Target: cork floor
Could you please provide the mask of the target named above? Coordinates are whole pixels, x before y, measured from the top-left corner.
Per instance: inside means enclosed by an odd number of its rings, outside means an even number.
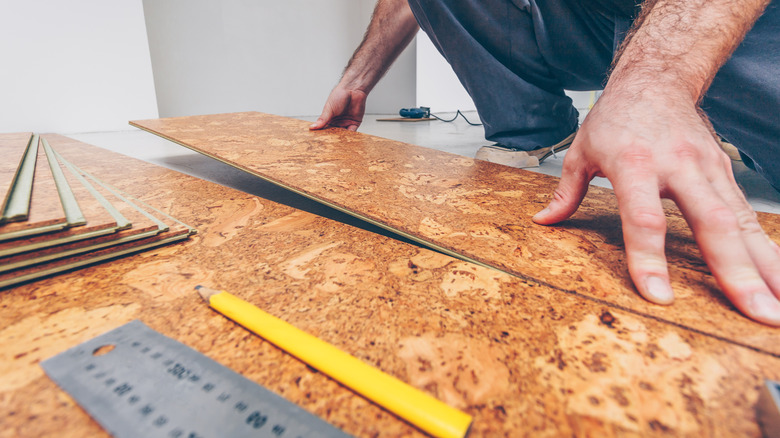
[[[356,436],[422,436],[415,429],[209,309],[192,290],[197,283],[225,289],[474,416],[472,436],[760,436],[753,407],[763,378],[780,379],[780,357],[598,302],[567,294],[544,284],[481,267],[264,199],[89,146],[73,145],[84,154],[76,164],[91,173],[106,174],[106,182],[191,224],[200,231],[188,241],[0,292],[0,400],[1,436],[108,436],[43,373],[37,362],[135,318],[215,359]]]
[[[34,178],[37,188],[31,194],[29,203],[28,216],[25,220],[0,224],[0,242],[19,237],[28,236],[33,236],[53,231],[66,229],[70,226],[61,202],[59,196],[55,181],[43,148],[39,148],[34,173]],[[8,166],[0,172],[4,175],[14,174],[14,166]],[[16,160],[9,159],[8,163],[12,163]]]
[[[540,227],[530,222],[530,216],[545,206],[556,183],[554,178],[344,130],[309,132],[302,121],[257,113],[241,113],[132,122],[139,126],[312,197],[353,212],[413,238],[524,278],[534,279],[567,294],[571,294],[658,319],[773,354],[780,354],[777,330],[755,323],[740,315],[722,296],[700,257],[687,226],[673,204],[667,203],[669,226],[667,249],[673,286],[678,294],[674,306],[654,306],[637,295],[626,270],[616,204],[611,192],[594,186],[576,216],[556,227]],[[780,237],[780,219],[775,215],[758,215],[769,235]]]
[[[137,130],[68,134],[70,137],[139,159],[245,191],[273,192],[268,196],[274,196],[274,189],[257,181],[257,179],[168,141],[147,135]],[[423,123],[403,123],[379,122],[375,119],[397,116],[389,114],[385,115],[366,115],[359,132],[473,158],[480,147],[488,143],[484,138],[484,129],[479,126],[471,126],[459,118],[451,123],[435,121]],[[756,211],[780,213],[780,194],[758,175],[740,163],[732,163],[736,179],[747,195],[748,200]],[[539,168],[527,169],[530,171],[560,177],[565,150],[554,158],[547,159]],[[591,183],[596,186],[611,188],[609,182],[602,178],[597,178]],[[472,122],[480,120],[475,112],[464,112]],[[300,116],[300,120],[314,121],[317,116]],[[453,114],[442,112],[441,116],[451,118]],[[317,214],[329,214],[328,209],[323,209]],[[306,208],[318,208],[313,203]],[[580,109],[583,114],[587,111]]]

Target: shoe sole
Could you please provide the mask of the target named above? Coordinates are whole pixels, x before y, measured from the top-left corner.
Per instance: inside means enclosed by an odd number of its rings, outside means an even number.
[[[527,167],[536,167],[549,157],[554,155],[558,152],[562,152],[568,149],[571,145],[574,139],[576,133],[572,133],[562,141],[552,146],[528,151],[517,150],[509,148],[493,145],[483,146],[477,151],[476,158],[482,160],[511,166],[520,168]],[[524,161],[523,165],[518,165],[520,161]]]
[[[570,148],[571,144],[572,144],[576,134],[576,132],[570,135],[560,142],[550,147],[530,151],[530,155],[537,157],[540,163],[541,163],[546,159],[554,155],[558,152],[563,152]]]

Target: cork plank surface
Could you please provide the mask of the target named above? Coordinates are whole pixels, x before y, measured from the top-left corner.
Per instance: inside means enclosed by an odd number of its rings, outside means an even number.
[[[133,319],[140,319],[160,333],[173,337],[359,437],[422,436],[415,429],[209,309],[192,290],[197,283],[225,289],[474,416],[472,436],[760,436],[753,409],[763,378],[780,379],[780,358],[556,290],[532,280],[518,278],[306,213],[243,193],[94,148],[78,146],[91,160],[80,167],[99,175],[102,169],[114,169],[107,182],[195,226],[200,232],[185,242],[6,290],[0,296],[0,416],[3,420],[0,436],[104,436],[108,435],[42,372],[38,362]]]
[[[48,247],[36,250],[8,256],[0,257],[0,273],[4,273],[35,264],[59,259],[72,257],[78,254],[153,236],[168,230],[160,228],[157,222],[150,220],[137,211],[137,221],[135,226],[109,234]],[[0,282],[8,276],[0,274]]]
[[[71,253],[81,248],[88,248],[97,245],[109,244],[113,241],[125,241],[132,237],[154,231],[159,231],[160,227],[159,223],[162,218],[150,213],[152,218],[147,217],[138,207],[123,200],[99,185],[92,186],[127,220],[131,222],[131,226],[121,230],[117,230],[110,234],[96,236],[86,239],[60,243],[54,246],[47,246],[22,253],[0,257],[0,273],[4,270],[1,266],[15,264],[32,259],[38,259],[42,257],[53,257],[60,253]],[[88,219],[87,225],[72,228],[56,233],[50,233],[23,240],[27,243],[44,245],[48,242],[58,242],[54,239],[64,239],[95,230],[111,227],[116,228],[116,220],[101,205],[97,205],[84,199],[79,199],[79,202],[89,207],[89,209],[82,207]],[[69,170],[66,174],[74,192],[87,191]],[[94,213],[104,215],[99,220],[90,215],[91,207],[104,209],[102,213],[97,211]],[[0,250],[10,246],[19,242],[12,241],[0,244]],[[90,201],[98,202],[95,198],[87,193],[82,193],[91,197]],[[90,223],[90,218],[95,220]]]
[[[677,302],[669,307],[652,304],[640,297],[631,283],[626,264],[617,204],[611,191],[592,186],[576,215],[557,226],[546,227],[533,224],[531,216],[546,206],[559,179],[345,130],[308,131],[308,122],[258,113],[238,113],[130,122],[137,126],[306,195],[363,216],[397,230],[519,276],[536,280],[558,290],[694,329],[775,354],[780,354],[780,331],[752,321],[741,315],[723,296],[698,251],[687,225],[671,202],[664,203],[669,218],[667,248],[671,279]],[[759,213],[759,219],[770,237],[780,241],[780,220],[777,215]]]
[[[45,255],[33,259],[14,262],[14,269],[0,273],[0,289],[50,276],[67,271],[81,268],[88,265],[105,261],[118,257],[155,247],[180,241],[189,236],[191,229],[183,224],[174,223],[167,226],[163,229],[159,229],[155,226],[153,230],[141,232],[130,229],[119,231],[114,239],[107,240],[101,237],[94,245],[75,248],[69,248],[64,252]]]
[[[98,233],[108,234],[117,230],[117,220],[106,208],[63,163],[59,164],[86,220],[84,225],[72,227],[60,231],[32,237],[26,239],[0,242],[0,257],[43,249],[56,245],[87,238]],[[0,258],[0,266],[4,263]]]
[[[0,154],[3,158],[0,162],[0,213],[6,203],[17,171],[25,152],[32,133],[27,132],[25,133],[14,133],[0,134]]]
[[[188,226],[151,208],[108,189],[93,179],[90,184],[106,202],[110,203],[124,221],[129,221],[131,225],[113,233],[43,248],[0,258],[0,287],[4,287],[67,269],[80,267],[86,263],[102,260],[112,255],[125,252],[188,235],[191,230]],[[97,219],[102,212],[103,227],[106,221],[110,221],[109,225],[116,226],[116,219],[101,205],[63,161],[60,166],[86,217],[95,219],[96,225],[101,222]],[[92,161],[74,141],[58,135],[48,135],[47,138],[51,145],[68,163],[76,165],[85,160]],[[58,233],[39,236],[39,240],[55,238]],[[111,170],[104,167],[101,174],[110,174]],[[94,175],[84,174],[93,178]]]
[[[29,218],[25,221],[9,223],[0,225],[0,241],[9,239],[13,236],[23,235],[28,236],[65,228],[68,226],[64,211],[61,203],[50,167],[44,149],[39,147],[35,170],[33,190],[30,202]]]

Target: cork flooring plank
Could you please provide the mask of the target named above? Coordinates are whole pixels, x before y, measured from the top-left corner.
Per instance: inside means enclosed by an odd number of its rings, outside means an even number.
[[[41,138],[41,144],[46,154],[57,188],[60,200],[62,204],[69,227],[83,225],[87,222],[71,186],[56,156],[45,138]]]
[[[62,159],[58,159],[59,165],[80,206],[86,221],[84,225],[70,228],[25,239],[0,242],[0,261],[2,257],[39,250],[76,241],[89,239],[113,233],[120,229],[129,228],[131,224],[100,192],[91,185],[84,178],[68,169]]]
[[[669,221],[667,247],[671,279],[677,298],[673,306],[658,306],[641,299],[631,283],[626,264],[617,204],[611,191],[593,186],[576,215],[557,226],[545,227],[534,224],[530,217],[545,206],[559,179],[372,136],[340,130],[309,132],[307,122],[259,113],[238,113],[139,121],[132,124],[309,197],[442,250],[547,285],[562,292],[694,330],[774,354],[780,354],[780,331],[746,319],[724,298],[700,255],[687,225],[672,203],[665,204]],[[780,220],[777,215],[758,214],[767,234],[780,241]]]
[[[111,234],[46,248],[39,250],[0,258],[0,287],[4,287],[23,280],[10,281],[10,279],[23,276],[27,279],[32,278],[28,274],[45,270],[44,265],[36,268],[29,268],[33,266],[56,261],[58,265],[70,263],[68,259],[78,256],[87,257],[89,253],[111,247],[154,237],[168,230],[169,226],[165,225],[162,229],[155,223],[150,221],[140,222],[137,227],[130,228]]]
[[[60,154],[59,158],[64,174],[73,188],[77,185],[89,184],[87,178],[92,181],[91,185],[96,194],[112,205],[123,224],[122,229],[113,228],[115,232],[51,246],[45,246],[36,250],[4,257],[0,257],[0,289],[113,258],[186,238],[192,230],[184,224],[147,205],[131,199],[115,189],[109,187],[93,175],[83,172]],[[53,137],[54,142],[61,141],[63,137]],[[76,153],[75,158],[84,158]]]
[[[13,222],[25,220],[29,217],[30,201],[32,191],[39,140],[37,135],[32,135],[28,140],[27,144],[22,148],[23,154],[21,161],[13,174],[13,178],[2,203],[0,223]],[[16,151],[8,151],[10,160],[15,160]],[[20,141],[17,147],[23,145]]]
[[[29,216],[26,221],[4,224],[0,225],[0,241],[23,238],[63,229],[69,226],[62,206],[54,179],[44,149],[39,147],[35,169],[33,192],[31,196]]]
[[[0,162],[0,212],[5,210],[13,183],[19,169],[22,163],[23,158],[32,136],[29,131],[24,133],[16,133],[0,134],[0,154],[3,158]]]
[[[56,234],[49,234],[30,239],[31,243],[40,243],[39,247],[34,250],[0,257],[0,273],[16,270],[38,264],[68,257],[72,257],[83,253],[154,236],[159,233],[168,229],[167,218],[153,211],[147,211],[142,207],[128,199],[112,192],[98,184],[94,184],[93,189],[116,209],[124,226],[111,228],[112,233],[106,234],[99,233],[95,236],[88,236],[84,239],[69,240],[65,237],[66,242],[57,242]],[[7,281],[14,274],[9,274],[0,278],[4,278],[6,282],[0,281],[0,284],[10,285]],[[80,183],[69,170],[67,173],[74,183]],[[67,231],[73,230],[78,233],[82,226]],[[58,245],[46,245],[50,240]],[[21,272],[16,275],[26,274]]]
[[[192,232],[190,228],[177,224],[173,224],[163,231],[156,229],[131,235],[123,235],[131,230],[125,230],[118,233],[119,238],[94,244],[86,247],[81,247],[57,253],[44,255],[33,259],[26,259],[15,262],[9,262],[13,269],[6,272],[0,273],[0,288],[4,288],[50,276],[128,255],[176,242],[186,239]]]
[[[197,283],[223,288],[474,416],[472,436],[760,436],[753,407],[763,378],[780,379],[780,358],[560,291],[534,281],[512,276],[335,222],[230,189],[84,145],[79,150],[93,158],[79,167],[98,175],[102,167],[123,170],[105,176],[106,182],[195,226],[201,231],[189,241],[13,288],[0,295],[0,418],[4,418],[0,436],[108,436],[40,369],[39,361],[136,318],[166,335],[178,339],[358,437],[423,436],[418,431],[206,307],[192,289]]]

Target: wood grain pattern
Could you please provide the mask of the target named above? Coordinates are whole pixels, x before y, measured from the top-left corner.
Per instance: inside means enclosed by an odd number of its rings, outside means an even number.
[[[68,226],[51,170],[43,148],[39,148],[35,171],[33,192],[31,198],[29,215],[26,221],[10,223],[0,225],[0,241],[16,238],[29,236],[62,229]]]
[[[538,281],[564,293],[580,296],[693,329],[777,355],[780,354],[780,331],[746,319],[724,298],[699,253],[685,221],[670,201],[665,204],[669,219],[667,250],[672,284],[677,296],[674,306],[654,305],[641,298],[633,287],[627,269],[617,204],[611,191],[593,186],[576,215],[558,226],[544,227],[532,223],[531,216],[546,206],[557,183],[556,178],[345,130],[309,131],[307,122],[259,113],[238,113],[140,121],[132,124],[304,194],[352,212],[518,276]],[[767,234],[780,241],[780,220],[777,215],[758,214]]]
[[[0,157],[3,157],[0,161],[0,214],[6,204],[19,164],[20,165],[32,133],[27,132],[25,133],[16,133],[0,134]]]
[[[471,436],[760,436],[753,408],[763,378],[780,379],[780,358],[568,294],[539,283],[478,266],[125,157],[73,142],[73,150],[90,159],[78,162],[84,170],[105,176],[107,182],[196,226],[200,232],[189,241],[0,292],[0,416],[3,420],[0,437],[33,436],[106,436],[105,432],[43,373],[38,362],[137,317],[163,334],[173,337],[359,437],[422,436],[415,429],[209,309],[192,290],[200,283],[225,289],[476,417]]]

